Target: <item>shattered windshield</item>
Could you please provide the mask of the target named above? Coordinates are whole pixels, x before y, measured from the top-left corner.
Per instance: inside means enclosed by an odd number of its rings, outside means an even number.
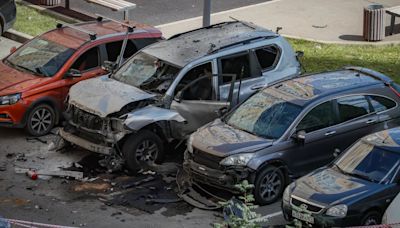
[[[240,106],[226,119],[226,123],[234,127],[259,136],[270,139],[279,139],[302,110],[300,106],[294,104],[287,101],[276,92],[271,89],[266,89],[251,97]]]
[[[71,56],[75,51],[75,50],[50,41],[36,38],[19,49],[8,57],[5,61],[10,65],[15,68],[23,70],[38,75],[49,77],[54,76]]]
[[[179,71],[179,69],[166,63],[152,56],[142,52],[140,52],[132,58],[117,71],[113,76],[113,78],[121,82],[140,88],[148,90],[153,90],[162,91],[167,89]]]
[[[357,177],[378,183],[390,183],[391,179],[394,177],[395,173],[399,172],[400,164],[400,153],[390,151],[365,142],[361,140],[349,149],[340,159],[335,162],[336,166],[343,172],[349,175]]]

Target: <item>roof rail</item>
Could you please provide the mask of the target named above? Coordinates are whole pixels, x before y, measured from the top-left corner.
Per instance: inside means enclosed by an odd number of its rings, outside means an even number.
[[[361,73],[362,73],[369,76],[384,82],[386,84],[390,84],[393,80],[389,77],[381,73],[368,68],[352,66],[347,66],[349,67],[344,67],[344,69],[349,70],[355,71]]]
[[[182,35],[190,33],[196,31],[200,30],[207,29],[215,27],[226,24],[237,23],[237,21],[227,21],[223,22],[215,24],[210,25],[210,26],[198,28],[199,29],[190,30],[185,32],[179,33],[174,35],[169,38],[168,39],[168,40],[173,39]]]
[[[232,17],[232,16],[228,17],[230,18],[236,22],[239,22],[251,28],[256,29],[258,28],[253,24],[245,21],[243,21],[242,20]]]
[[[88,34],[91,40],[96,40],[97,36],[97,34],[95,32],[89,31],[85,29],[79,27],[71,24],[58,22],[56,26],[57,29],[61,29],[63,27],[68,27],[84,33]]]
[[[106,20],[112,21],[128,28],[128,32],[133,32],[136,27],[135,25],[131,25],[127,23],[113,19],[106,16],[104,16],[100,14],[95,14],[97,17],[96,21],[101,22],[104,20],[102,19],[108,19]]]
[[[273,36],[260,36],[254,37],[241,41],[240,41],[223,46],[219,47],[215,49],[212,48],[214,47],[211,47],[208,53],[209,54],[214,53],[220,50],[230,47],[235,46],[239,44],[243,44],[250,43],[252,41],[262,39],[271,39],[279,36]]]

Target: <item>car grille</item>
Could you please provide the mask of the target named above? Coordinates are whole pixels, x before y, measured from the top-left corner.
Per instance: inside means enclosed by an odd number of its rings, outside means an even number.
[[[323,207],[317,206],[313,204],[307,203],[293,197],[291,199],[291,204],[297,207],[299,207],[306,211],[313,213],[318,213],[322,211],[323,209]]]
[[[213,169],[219,169],[220,167],[219,163],[223,158],[215,156],[206,152],[196,149],[194,149],[193,157],[193,161],[199,164],[205,165],[207,167]]]
[[[102,130],[104,122],[102,118],[93,114],[84,111],[74,106],[71,107],[72,119],[73,123],[74,123],[82,127],[84,127],[93,130]]]

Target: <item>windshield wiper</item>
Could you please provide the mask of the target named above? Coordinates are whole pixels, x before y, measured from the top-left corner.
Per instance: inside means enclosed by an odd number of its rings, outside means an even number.
[[[37,75],[42,76],[42,75],[35,71],[31,69],[21,65],[13,64],[12,64],[14,67],[19,68],[32,73],[35,75]]]

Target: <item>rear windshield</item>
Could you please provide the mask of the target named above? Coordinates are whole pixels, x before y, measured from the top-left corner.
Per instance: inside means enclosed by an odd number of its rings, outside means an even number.
[[[226,118],[226,123],[236,128],[256,135],[262,137],[270,139],[277,139],[281,137],[302,110],[301,107],[285,100],[277,92],[270,89],[266,89],[259,92],[250,98],[241,105]]]

